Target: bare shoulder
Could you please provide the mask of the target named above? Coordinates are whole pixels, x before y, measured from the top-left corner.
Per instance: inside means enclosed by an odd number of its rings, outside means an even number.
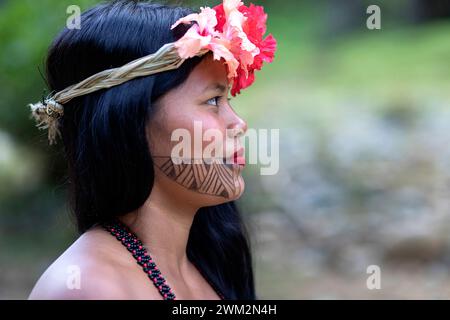
[[[93,228],[82,235],[59,257],[51,264],[38,280],[31,293],[28,299],[127,299],[129,289],[122,276],[124,267],[126,269],[126,261],[121,261],[116,252],[117,248],[109,235],[99,228]]]

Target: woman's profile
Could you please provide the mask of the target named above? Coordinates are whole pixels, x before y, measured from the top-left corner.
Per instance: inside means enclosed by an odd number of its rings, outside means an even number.
[[[48,129],[49,142],[61,141],[67,162],[70,202],[80,236],[69,248],[50,265],[34,286],[28,299],[256,299],[250,249],[244,225],[234,201],[242,195],[245,185],[241,174],[245,164],[244,150],[238,138],[247,131],[247,124],[231,107],[228,94],[235,95],[254,82],[254,72],[273,59],[276,43],[272,36],[264,38],[266,17],[262,7],[251,5],[247,7],[241,1],[227,0],[215,8],[201,8],[200,13],[184,7],[124,0],[99,4],[81,14],[81,29],[63,29],[51,43],[46,61],[46,79],[52,95],[30,107],[41,127]],[[223,137],[210,157],[205,156],[212,139],[203,139],[200,144],[194,142],[201,123],[200,137],[211,131]],[[174,132],[180,133],[189,147],[174,153],[180,141],[173,139]]]

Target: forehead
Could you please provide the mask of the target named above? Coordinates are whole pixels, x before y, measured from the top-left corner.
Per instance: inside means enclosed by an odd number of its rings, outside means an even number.
[[[212,54],[208,54],[191,72],[181,88],[183,91],[187,91],[192,94],[202,94],[207,88],[212,86],[216,84],[220,84],[228,88],[227,68],[223,61],[224,60],[214,60]]]

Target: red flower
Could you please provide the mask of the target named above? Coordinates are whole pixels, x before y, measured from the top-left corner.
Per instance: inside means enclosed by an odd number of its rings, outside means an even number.
[[[231,95],[234,96],[254,82],[255,78],[254,72],[261,69],[264,62],[272,62],[276,48],[276,40],[271,34],[264,38],[267,16],[262,6],[251,5],[247,7],[239,0],[223,0],[223,3],[213,8],[201,8],[201,12],[197,14],[191,14],[178,20],[172,27],[173,28],[180,23],[196,22],[176,44],[180,57],[184,59],[195,56],[201,49],[206,48],[212,51],[216,60],[224,59],[227,68],[228,78],[232,83]]]
[[[213,8],[216,12],[217,25],[216,25],[215,29],[220,32],[223,32],[223,27],[226,21],[226,18],[223,6],[223,4],[219,4],[221,5],[218,5]]]
[[[276,39],[270,34],[264,38],[263,37],[266,31],[266,27],[267,15],[264,11],[264,7],[251,4],[248,7],[242,4],[238,9],[246,18],[246,19],[242,25],[242,28],[248,38],[259,50],[259,54],[253,57],[253,64],[246,66],[240,64],[237,70],[237,75],[233,80],[233,85],[231,91],[232,97],[240,93],[240,90],[246,88],[252,84],[255,81],[254,70],[261,70],[264,61],[265,62],[269,63],[273,61],[275,50],[276,52]],[[222,32],[227,19],[223,5],[222,3],[213,8],[216,12],[217,23],[216,28],[217,31]],[[234,49],[232,51],[236,56],[237,54]],[[237,48],[233,45],[233,49]]]

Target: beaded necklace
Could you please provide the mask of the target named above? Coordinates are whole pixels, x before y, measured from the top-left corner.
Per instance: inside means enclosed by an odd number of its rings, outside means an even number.
[[[143,270],[148,276],[160,293],[164,300],[176,300],[176,295],[167,283],[166,279],[162,275],[151,256],[144,247],[142,243],[132,231],[124,224],[116,219],[110,222],[102,224],[103,228],[109,232],[126,247],[136,260]],[[211,286],[214,289],[221,299],[225,299],[224,295],[221,292],[209,279],[199,267],[194,262],[194,265]]]

